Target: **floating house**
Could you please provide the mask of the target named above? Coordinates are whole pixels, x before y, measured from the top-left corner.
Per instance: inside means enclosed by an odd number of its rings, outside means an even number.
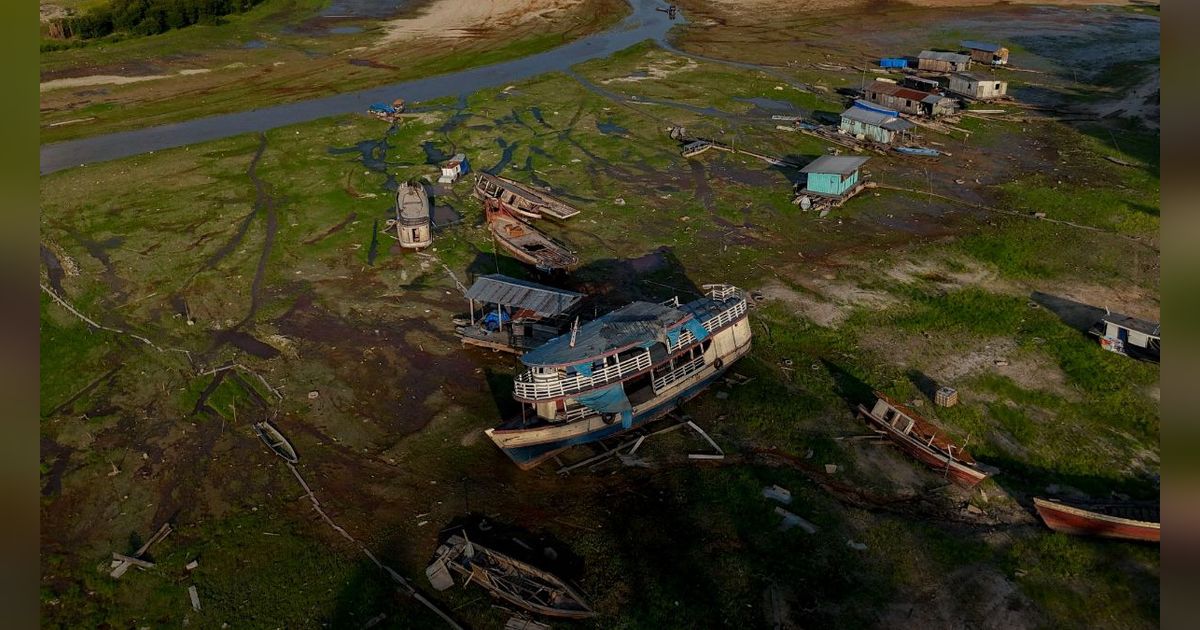
[[[864,101],[859,100],[841,114],[840,130],[857,138],[885,144],[890,144],[899,137],[907,135],[913,124],[899,117],[898,112],[873,105]]]
[[[441,174],[438,180],[439,183],[452,183],[457,180],[460,176],[469,172],[469,167],[466,156],[462,153],[458,153],[450,160],[441,166]]]
[[[406,182],[399,185],[397,192],[396,219],[395,223],[398,237],[401,247],[412,249],[419,249],[430,245],[432,241],[431,222],[431,206],[429,198],[423,186],[419,183]]]
[[[949,73],[969,70],[972,58],[968,55],[958,53],[924,50],[918,56],[918,69],[928,71]]]
[[[469,305],[469,316],[456,327],[456,333],[464,344],[521,354],[565,332],[576,313],[584,295],[498,274],[479,277],[466,292]]]
[[[890,80],[878,79],[863,89],[865,100],[891,110],[908,114],[935,117],[953,113],[956,108],[954,101],[941,95],[902,86]]]
[[[706,296],[681,305],[677,298],[664,303],[636,302],[606,314],[545,343],[520,358],[529,369],[515,378],[513,396],[521,405],[521,415],[485,432],[496,445],[522,469],[529,469],[571,446],[595,442],[636,428],[661,417],[704,390],[750,349],[752,333],[747,316],[747,303],[742,291],[729,285],[705,285]]]
[[[1005,96],[1007,92],[1007,82],[975,73],[962,72],[950,74],[950,91],[976,100],[989,100]]]
[[[1106,315],[1090,329],[1089,333],[1099,337],[1101,345],[1104,349],[1135,358],[1155,362],[1159,362],[1161,341],[1160,324],[1124,315],[1110,313]]]
[[[1006,48],[994,43],[982,42],[970,40],[960,41],[960,45],[968,51],[972,60],[981,63],[992,65],[1007,65],[1010,51]]]
[[[910,75],[904,77],[900,80],[899,84],[903,86],[935,94],[941,91],[945,84],[936,78],[914,76]]]
[[[826,197],[843,197],[854,193],[860,181],[860,168],[869,158],[854,156],[821,156],[804,167],[801,172],[807,175],[806,185],[799,193],[800,195],[811,194]]]

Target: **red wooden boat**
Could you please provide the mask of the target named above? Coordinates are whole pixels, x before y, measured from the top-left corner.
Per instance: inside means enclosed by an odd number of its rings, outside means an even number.
[[[1078,503],[1071,505],[1055,500],[1034,498],[1035,508],[1046,525],[1053,530],[1074,535],[1091,535],[1121,539],[1160,542],[1159,505],[1144,503]]]
[[[974,486],[988,476],[978,465],[970,454],[949,439],[945,432],[908,408],[879,392],[874,392],[878,399],[871,410],[861,404],[858,410],[873,430],[888,437],[904,451],[932,468],[943,472],[950,479],[965,486]]]

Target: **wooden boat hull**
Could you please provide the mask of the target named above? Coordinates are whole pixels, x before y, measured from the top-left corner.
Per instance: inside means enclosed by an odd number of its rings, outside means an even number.
[[[294,448],[278,429],[266,421],[252,423],[252,428],[261,440],[278,456],[291,463],[298,463],[298,457]]]
[[[477,583],[494,596],[526,610],[546,616],[569,619],[584,619],[597,616],[581,595],[557,576],[533,566],[455,535],[448,542],[452,546],[446,554],[439,557],[439,561],[466,579],[464,583]],[[523,581],[538,586],[537,593],[552,592],[555,596],[552,602],[544,603],[533,600],[505,587],[504,582],[516,575]],[[468,545],[474,554],[468,558],[465,551]]]
[[[954,460],[939,452],[931,450],[910,436],[903,434],[881,418],[876,416],[864,406],[860,405],[858,411],[875,431],[886,436],[906,453],[933,469],[944,472],[947,477],[959,484],[971,487],[976,485],[988,476],[986,472],[960,461]]]
[[[498,244],[516,259],[544,271],[564,270],[569,271],[575,268],[579,262],[578,257],[567,249],[527,223],[521,221],[504,210],[499,201],[492,199],[486,203],[489,227]]]
[[[634,408],[630,427],[625,427],[621,422],[605,423],[599,413],[572,422],[525,429],[512,429],[494,428],[485,430],[485,434],[522,470],[532,469],[557,454],[571,447],[607,439],[635,429],[659,419],[682,404],[700,394],[722,375],[735,361],[750,351],[751,343],[747,342],[723,357],[722,367],[709,366],[683,379],[661,394]]]
[[[1045,524],[1054,531],[1076,535],[1085,535],[1151,542],[1160,542],[1160,523],[1113,516],[1045,499],[1034,498],[1035,508]]]
[[[475,197],[481,200],[496,199],[512,212],[523,217],[535,219],[545,216],[558,220],[564,220],[579,213],[578,209],[547,192],[501,176],[481,173],[476,178],[476,183],[473,193]]]

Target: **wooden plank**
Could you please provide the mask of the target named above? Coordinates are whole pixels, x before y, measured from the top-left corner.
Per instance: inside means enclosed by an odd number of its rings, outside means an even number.
[[[115,552],[112,555],[114,560],[124,563],[128,563],[143,568],[155,568],[155,563],[128,556]]]
[[[199,612],[201,609],[197,588],[193,585],[188,587],[188,592],[191,603],[193,610]]]

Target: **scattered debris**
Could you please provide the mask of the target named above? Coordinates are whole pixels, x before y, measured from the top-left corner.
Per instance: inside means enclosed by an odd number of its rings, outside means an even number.
[[[550,630],[550,626],[533,620],[526,617],[514,616],[507,620],[503,630]]]
[[[792,501],[792,495],[790,491],[778,485],[763,487],[762,494],[765,498],[777,501],[789,506]]]
[[[193,585],[188,587],[188,592],[192,607],[194,611],[199,612],[201,609],[197,588],[197,587]]]
[[[850,539],[847,539],[847,547],[860,551],[864,551],[868,549],[867,545],[863,543],[856,542]]]
[[[943,386],[938,389],[935,394],[935,404],[942,407],[952,407],[958,403],[958,393],[956,389],[948,386]]]
[[[835,474],[838,470],[838,465],[834,464],[825,464],[824,467],[826,474]]]
[[[695,431],[709,443],[716,452],[715,454],[689,453],[687,458],[692,459],[719,460],[724,459],[725,456],[723,451],[708,434],[692,421],[688,420],[686,423],[688,427]]]
[[[198,560],[193,560],[185,565],[185,569],[189,571],[195,570],[198,566]]]
[[[784,517],[780,527],[780,531],[786,531],[795,527],[798,527],[810,534],[816,533],[818,529],[814,524],[791,512],[777,506],[774,512]]]
[[[131,566],[138,566],[143,569],[154,567],[153,563],[146,562],[140,559],[149,549],[153,545],[162,540],[173,531],[169,523],[164,523],[156,533],[148,540],[131,556],[127,556],[120,554],[114,552],[113,557],[117,563],[110,573],[111,577],[119,579]]]
[[[319,392],[315,390],[308,392],[307,397],[311,400],[319,398]]]

